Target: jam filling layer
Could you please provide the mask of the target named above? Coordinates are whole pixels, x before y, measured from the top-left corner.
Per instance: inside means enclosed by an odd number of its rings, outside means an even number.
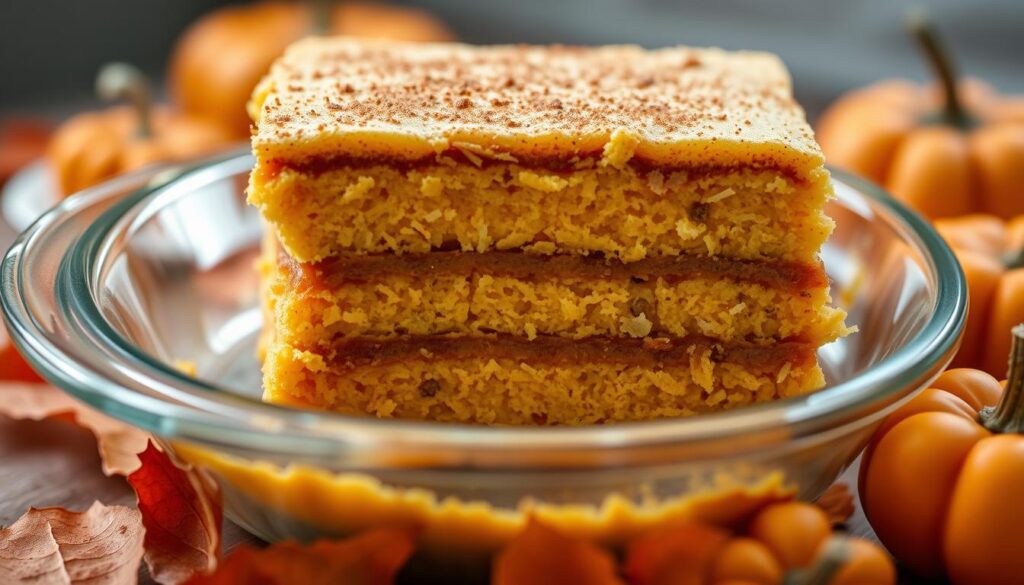
[[[552,255],[530,254],[514,250],[483,253],[452,251],[405,254],[344,254],[315,263],[299,263],[283,252],[278,256],[280,267],[291,276],[293,286],[300,289],[328,290],[349,283],[366,283],[391,275],[459,275],[484,274],[497,277],[508,277],[530,282],[556,278],[575,278],[583,280],[633,280],[637,283],[659,278],[671,285],[699,278],[724,279],[758,284],[767,288],[797,291],[828,287],[829,281],[822,265],[780,261],[758,261],[687,255],[652,257],[628,263],[598,255]]]
[[[366,168],[376,166],[387,166],[404,172],[433,166],[454,164],[480,168],[486,168],[493,165],[514,164],[520,169],[564,173],[593,168],[602,160],[603,151],[576,154],[573,158],[560,155],[513,156],[507,153],[490,153],[459,148],[449,148],[438,154],[412,160],[381,156],[339,155],[324,155],[307,157],[300,160],[286,160],[274,159],[266,160],[261,166],[267,178],[272,178],[284,170],[291,170],[305,175],[316,176],[343,168]],[[794,184],[803,185],[807,182],[806,178],[795,169],[770,160],[740,164],[714,164],[687,162],[668,164],[636,155],[625,164],[638,172],[660,171],[665,173],[685,172],[691,180],[727,175],[742,171],[767,172],[781,175]]]
[[[598,336],[576,340],[555,336],[543,335],[531,340],[519,336],[498,334],[485,336],[413,336],[383,339],[363,338],[337,338],[327,362],[333,369],[348,370],[362,367],[386,365],[415,360],[476,360],[503,359],[518,360],[535,365],[566,366],[581,364],[613,364],[649,368],[658,368],[676,365],[688,366],[692,359],[708,352],[712,362],[735,364],[749,369],[762,370],[776,369],[787,363],[794,367],[808,365],[815,360],[815,345],[796,341],[782,341],[765,347],[741,344],[725,344],[703,336],[690,336],[683,338],[631,338]]]

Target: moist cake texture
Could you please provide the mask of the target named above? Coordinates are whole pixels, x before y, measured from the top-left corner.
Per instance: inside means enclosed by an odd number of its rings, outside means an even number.
[[[495,424],[582,424],[688,415],[805,393],[824,385],[815,349],[845,333],[844,312],[830,306],[828,282],[817,253],[833,227],[823,208],[831,193],[822,158],[780,62],[772,55],[685,48],[646,51],[635,47],[471,47],[457,44],[415,45],[334,38],[302,40],[287,51],[257,89],[249,106],[255,125],[249,198],[273,227],[261,260],[266,326],[263,342],[266,397],[270,400],[378,416]]]

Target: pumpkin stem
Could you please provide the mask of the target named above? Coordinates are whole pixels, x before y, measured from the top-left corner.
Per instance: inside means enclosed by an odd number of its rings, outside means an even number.
[[[331,27],[330,25],[331,11],[333,4],[333,0],[312,0],[312,17],[313,15],[312,30],[313,34],[318,35],[325,35],[329,34]]]
[[[1024,324],[1019,324],[1012,329],[1012,342],[1009,359],[1009,366],[1006,385],[999,403],[994,407],[989,407],[982,410],[980,414],[981,423],[989,430],[1000,433],[1024,433]]]
[[[1024,268],[1024,248],[1013,252],[1008,253],[1004,256],[1003,261],[1004,265],[1007,270],[1012,270],[1020,268]]]
[[[943,110],[940,116],[942,122],[961,128],[968,128],[972,123],[960,100],[957,85],[957,77],[950,53],[940,41],[934,26],[923,10],[911,14],[908,20],[908,28],[926,57],[941,85],[943,93]]]
[[[100,70],[96,79],[96,94],[105,101],[113,101],[126,100],[131,103],[138,117],[138,124],[137,133],[142,138],[152,137],[152,97],[147,77],[138,69],[130,64],[116,62],[104,65]]]
[[[851,552],[846,538],[841,536],[832,536],[826,542],[814,565],[807,569],[788,573],[783,581],[783,585],[828,585],[836,575],[849,560]]]

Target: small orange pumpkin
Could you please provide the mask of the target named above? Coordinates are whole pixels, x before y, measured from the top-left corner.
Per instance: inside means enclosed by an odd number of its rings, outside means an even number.
[[[248,137],[250,122],[245,107],[254,87],[288,45],[304,36],[317,32],[412,41],[450,41],[454,36],[442,23],[428,13],[415,9],[362,1],[346,1],[329,8],[327,0],[320,0],[313,9],[308,2],[261,2],[246,6],[221,8],[202,18],[190,27],[177,43],[172,53],[170,69],[170,87],[174,102],[187,113],[212,120],[223,125],[238,138]]]
[[[904,81],[887,81],[847,94],[828,109],[817,125],[817,137],[830,163],[866,177],[885,187],[892,194],[929,218],[948,217],[974,213],[988,213],[1007,219],[1024,213],[1024,99],[1000,96],[980,82],[969,82],[958,85],[948,54],[941,48],[931,27],[921,19],[914,23],[913,30],[938,75],[942,89],[938,100],[935,92]]]
[[[833,537],[829,516],[818,506],[801,502],[784,502],[769,505],[756,514],[749,522],[745,533],[737,536],[716,527],[698,524],[682,524],[653,531],[633,542],[628,548],[624,569],[632,585],[725,585],[742,583],[752,585],[777,585],[784,582],[826,585],[892,585],[895,581],[895,569],[887,554],[876,545],[860,539]]]
[[[874,585],[892,585],[895,581],[895,569],[889,556],[876,545],[860,539],[832,536],[829,517],[816,505],[796,502],[782,502],[766,506],[750,520],[747,535],[736,535],[723,528],[698,522],[688,522],[654,529],[629,545],[622,571],[632,585]],[[491,582],[497,585],[534,585],[542,583],[572,583],[578,585],[620,585],[624,582],[610,552],[584,540],[573,538],[531,517],[526,528],[494,558]]]
[[[955,585],[1017,585],[1024,574],[1024,558],[1019,549],[1024,539],[1024,508],[1013,499],[1024,490],[1024,422],[1024,324],[1013,329],[1010,369],[1004,389],[993,376],[975,369],[951,369],[942,374],[934,384],[884,420],[870,442],[863,456],[860,479],[860,495],[863,508],[877,535],[894,556],[918,574],[927,577],[947,576]]]
[[[62,125],[54,135],[47,149],[47,157],[56,176],[58,187],[65,196],[125,172],[156,162],[174,162],[209,154],[225,148],[234,142],[234,137],[219,126],[194,117],[181,115],[164,108],[153,109],[147,84],[139,71],[124,64],[112,64],[101,70],[97,80],[97,89],[105,99],[129,99],[133,106],[121,106],[102,111],[78,114]]]
[[[994,376],[1002,375],[1006,370],[1005,356],[1009,354],[1010,338],[1002,333],[1024,321],[1024,214],[1006,222],[991,215],[968,215],[959,217],[935,220],[934,226],[952,247],[966,274],[969,297],[969,311],[961,348],[950,366],[979,368]]]

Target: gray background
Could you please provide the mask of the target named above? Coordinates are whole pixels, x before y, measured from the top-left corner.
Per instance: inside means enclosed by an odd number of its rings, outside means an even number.
[[[926,6],[933,14],[964,72],[990,80],[1006,92],[1024,92],[1024,0],[937,0],[921,2],[879,0],[775,1],[739,0],[696,1],[642,0],[419,0],[400,3],[424,6],[445,19],[463,39],[472,42],[557,42],[587,44],[629,42],[650,46],[684,44],[767,50],[779,53],[793,71],[798,97],[813,117],[840,92],[879,78],[897,76],[924,79],[928,72],[904,34],[903,17],[912,6]],[[207,10],[228,2],[209,0],[0,0],[0,115],[35,111],[60,116],[89,102],[92,77],[102,62],[115,59],[131,61],[159,77],[174,39],[189,22]]]

